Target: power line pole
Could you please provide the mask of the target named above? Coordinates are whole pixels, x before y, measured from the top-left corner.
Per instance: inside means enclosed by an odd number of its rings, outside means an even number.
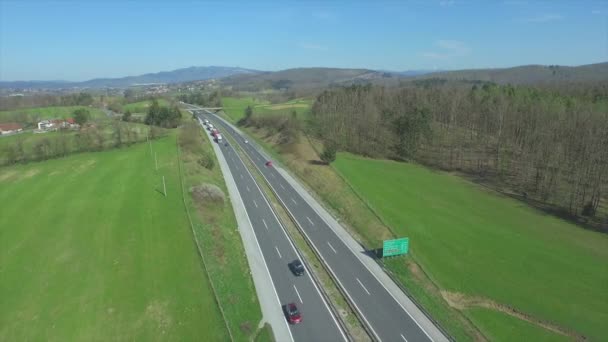
[[[165,179],[164,175],[162,176],[163,180],[163,185],[165,198],[167,195],[166,188]]]
[[[149,138],[149,133],[148,131],[147,139],[149,143],[150,151],[151,155],[152,154],[152,150],[151,141]]]

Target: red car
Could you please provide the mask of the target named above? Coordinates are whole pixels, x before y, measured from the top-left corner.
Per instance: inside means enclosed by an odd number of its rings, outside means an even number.
[[[286,313],[288,320],[290,324],[297,324],[302,322],[302,316],[301,314],[294,303],[290,303],[286,305]]]
[[[272,162],[270,161],[268,161],[264,164],[268,167],[271,167],[272,166]]]

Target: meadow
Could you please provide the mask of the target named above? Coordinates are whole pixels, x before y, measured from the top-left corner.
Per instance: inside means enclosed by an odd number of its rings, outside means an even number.
[[[0,168],[0,200],[2,207],[0,218],[0,291],[2,298],[0,313],[0,341],[32,340],[65,341],[76,340],[143,340],[147,341],[228,340],[228,333],[197,251],[182,200],[175,134],[151,143],[158,160],[158,171],[154,170],[154,162],[148,144],[138,144],[125,148],[93,153],[83,153],[43,162]],[[165,176],[167,197],[163,195],[162,176]]]
[[[247,106],[252,106],[254,115],[290,115],[294,110],[297,114],[298,118],[306,118],[310,110],[312,101],[307,99],[298,99],[285,102],[286,103],[272,104],[267,101],[249,97],[238,98],[234,97],[223,97],[222,99],[223,109],[230,120],[234,123],[244,117],[244,112]]]
[[[101,109],[93,107],[75,106],[52,106],[50,107],[41,107],[22,109],[18,109],[7,111],[0,111],[0,122],[23,121],[17,118],[25,118],[27,122],[30,122],[35,125],[34,120],[52,119],[63,119],[73,117],[73,112],[78,109],[82,108],[88,110],[92,118],[102,118],[107,116]]]
[[[394,236],[409,236],[412,255],[442,292],[443,296],[461,309],[486,336],[501,340],[509,340],[517,336],[510,327],[514,320],[523,325],[522,320],[488,309],[480,310],[478,306],[499,304],[516,309],[530,317],[597,341],[608,335],[606,306],[608,302],[608,266],[608,236],[579,227],[555,217],[541,213],[523,203],[487,190],[458,176],[430,170],[414,164],[367,159],[347,154],[340,154],[333,166],[390,228]],[[542,330],[529,335],[520,332],[519,337],[529,338],[546,332]],[[528,331],[532,327],[524,324],[521,331]],[[367,237],[373,232],[363,232]],[[380,247],[380,239],[375,244]]]
[[[123,112],[125,112],[128,110],[135,114],[140,114],[147,113],[147,108],[151,105],[151,101],[149,100],[145,100],[147,101],[142,101],[130,103],[126,104],[122,106]],[[166,99],[162,98],[158,98],[157,100],[159,105],[162,106],[167,106],[170,104],[169,103]]]

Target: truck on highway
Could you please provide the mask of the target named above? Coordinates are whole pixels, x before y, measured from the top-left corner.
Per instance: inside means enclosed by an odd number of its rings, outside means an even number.
[[[222,137],[221,134],[217,133],[219,134],[215,135],[215,139],[217,143],[220,143],[222,141]]]

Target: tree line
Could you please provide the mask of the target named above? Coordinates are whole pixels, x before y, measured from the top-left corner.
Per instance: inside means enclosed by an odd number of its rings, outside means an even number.
[[[75,153],[99,151],[131,145],[135,143],[158,138],[167,134],[165,130],[154,126],[149,129],[133,124],[127,124],[116,121],[106,127],[89,126],[74,133],[68,131],[49,136],[17,136],[13,142],[5,144],[0,150],[0,165],[8,165],[59,158]]]
[[[178,126],[181,120],[182,116],[181,112],[178,106],[174,104],[170,107],[164,106],[160,106],[155,98],[149,107],[148,106],[147,114],[144,120],[144,124],[168,128],[174,128]]]
[[[464,172],[494,186],[558,210],[572,217],[582,217],[593,220],[608,190],[608,103],[604,85],[572,85],[575,89],[557,88],[553,86],[545,88],[489,84],[466,84],[455,82],[433,82],[422,85],[410,84],[399,87],[357,86],[329,90],[320,94],[313,105],[310,131],[339,149],[371,157],[411,160],[442,169]],[[608,214],[603,220],[604,228],[608,223]]]
[[[23,96],[0,97],[0,110],[6,110],[22,108],[58,106],[88,106],[94,104],[94,97],[89,93],[81,92],[79,93],[69,94],[60,96],[56,95],[45,95]]]
[[[186,103],[198,105],[206,107],[221,107],[222,105],[221,98],[221,94],[217,91],[213,91],[213,92],[206,94],[202,92],[195,92],[188,94],[183,94],[178,96],[178,100]]]

